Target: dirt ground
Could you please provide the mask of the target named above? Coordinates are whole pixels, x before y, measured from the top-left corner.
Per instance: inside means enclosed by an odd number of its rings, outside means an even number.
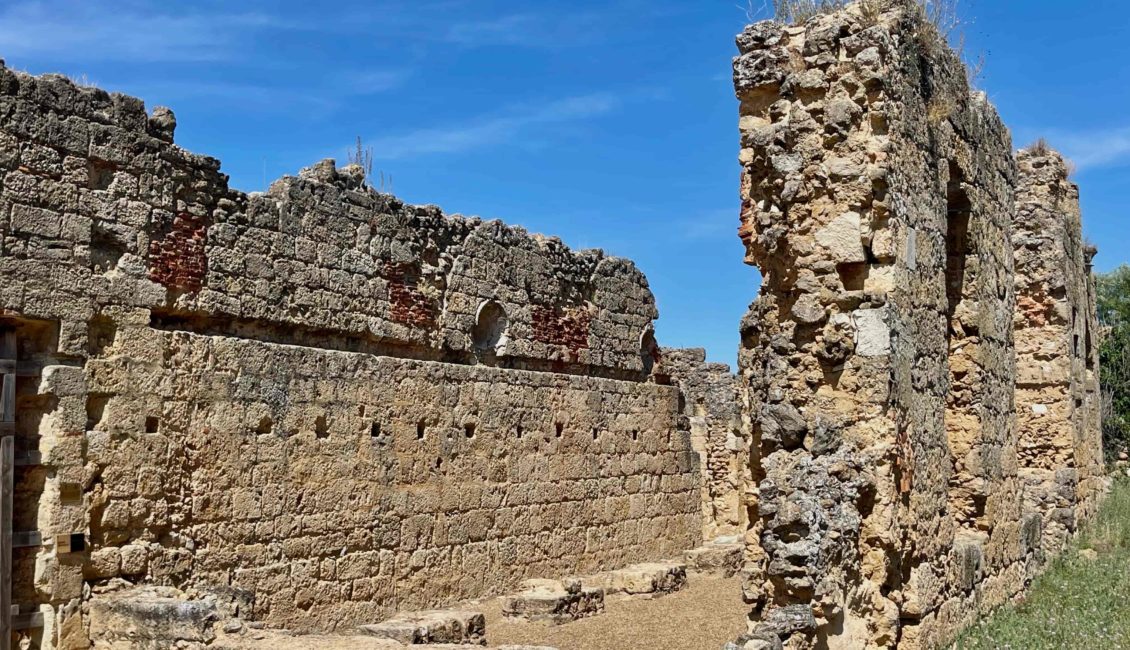
[[[509,644],[546,645],[562,650],[622,650],[626,648],[662,648],[666,650],[718,650],[726,643],[745,631],[748,608],[742,601],[739,577],[726,579],[694,576],[682,591],[655,599],[608,599],[604,614],[561,625],[525,622],[511,622],[502,620],[498,598],[483,604],[488,641],[491,646]]]

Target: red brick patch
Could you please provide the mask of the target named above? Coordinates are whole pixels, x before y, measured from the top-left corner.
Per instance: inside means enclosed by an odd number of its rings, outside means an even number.
[[[156,237],[150,242],[149,253],[150,278],[169,288],[175,288],[195,293],[202,287],[207,269],[206,242],[209,219],[181,212],[174,218],[171,229],[162,237]]]
[[[386,263],[381,274],[389,283],[389,295],[391,319],[396,322],[416,327],[425,328],[433,327],[436,322],[438,307],[435,300],[419,290],[419,272],[417,267],[410,263]]]
[[[534,339],[547,344],[563,346],[573,352],[589,348],[590,327],[592,316],[589,311],[583,308],[574,308],[563,310],[559,308],[535,305],[532,314]]]

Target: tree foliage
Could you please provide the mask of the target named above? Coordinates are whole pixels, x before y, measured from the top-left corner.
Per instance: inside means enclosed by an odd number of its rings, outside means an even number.
[[[1125,449],[1130,446],[1130,265],[1124,265],[1109,273],[1096,275],[1096,298],[1102,338],[1100,352],[1101,381],[1103,394],[1103,422],[1104,440],[1108,450]]]

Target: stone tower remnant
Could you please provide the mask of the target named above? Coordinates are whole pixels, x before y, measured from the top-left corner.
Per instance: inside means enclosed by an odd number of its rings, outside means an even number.
[[[751,518],[745,593],[753,608],[745,648],[927,648],[943,646],[964,626],[1021,591],[1048,556],[1090,512],[1102,491],[1101,452],[1095,408],[1094,308],[1074,191],[1056,154],[1012,151],[1010,135],[984,94],[970,89],[965,67],[913,2],[864,2],[813,17],[798,26],[762,21],[740,34],[733,78],[740,105],[741,237],[765,281],[743,324],[739,369],[753,435]]]

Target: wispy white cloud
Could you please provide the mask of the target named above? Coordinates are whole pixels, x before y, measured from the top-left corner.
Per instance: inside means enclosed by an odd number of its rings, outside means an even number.
[[[295,88],[285,88],[238,82],[184,80],[178,81],[139,84],[123,87],[122,91],[144,97],[149,104],[169,103],[173,104],[186,99],[202,100],[216,108],[245,111],[250,110],[261,112],[329,112],[338,108],[341,100],[328,93],[304,92]]]
[[[159,81],[140,80],[132,83],[111,83],[106,88],[145,98],[148,104],[176,104],[184,100],[203,101],[215,108],[273,113],[331,114],[351,100],[392,91],[407,81],[414,72],[410,69],[368,70],[346,71],[311,80],[303,86],[267,84],[255,81],[231,80],[205,80],[190,78],[167,79]]]
[[[572,12],[562,15],[543,12],[539,13],[514,13],[481,20],[471,20],[453,23],[439,33],[441,40],[468,47],[496,46],[541,47],[558,47],[581,44],[589,41],[597,34],[602,22],[598,14]]]
[[[0,55],[15,59],[29,59],[52,62],[95,61],[134,62],[206,62],[234,60],[253,50],[264,35],[275,36],[277,32],[333,34],[343,38],[364,37],[377,48],[383,42],[403,49],[404,44],[471,47],[501,46],[518,47],[564,47],[589,43],[608,31],[637,0],[618,0],[596,11],[579,11],[567,4],[513,12],[491,12],[480,4],[461,0],[387,0],[378,6],[343,7],[328,13],[313,5],[281,15],[270,3],[256,2],[232,3],[201,1],[186,5],[134,0],[15,0],[0,3]]]
[[[1130,127],[1073,133],[1050,132],[1048,138],[1051,145],[1059,149],[1081,170],[1130,163]]]
[[[486,116],[446,126],[434,126],[376,138],[371,143],[379,159],[394,159],[433,154],[458,153],[506,142],[529,133],[536,128],[588,119],[613,111],[620,105],[620,100],[610,94],[598,93],[566,98],[535,107],[528,106],[518,107],[490,116]]]
[[[60,3],[47,3],[35,1],[14,2],[0,8],[0,51],[6,56],[63,60],[213,61],[226,58],[242,32],[284,26],[270,14],[251,12],[227,12],[211,14],[188,12],[170,13],[129,3],[77,2],[72,0]]]

